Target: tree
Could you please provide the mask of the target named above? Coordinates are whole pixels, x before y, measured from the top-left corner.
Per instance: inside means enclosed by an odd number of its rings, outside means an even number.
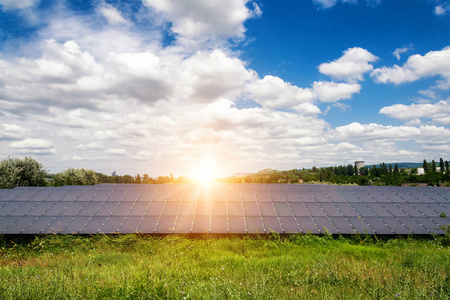
[[[141,182],[141,178],[139,174],[137,174],[135,178],[135,183],[136,183],[140,184]]]
[[[0,188],[5,189],[9,189],[13,188],[17,186],[46,186],[47,184],[46,180],[47,172],[43,166],[43,165],[38,162],[30,157],[26,157],[23,159],[12,158],[8,157],[0,162]]]
[[[440,171],[443,175],[444,172],[444,168],[445,168],[444,162],[442,158],[440,158],[440,165],[439,163],[440,167]]]
[[[394,174],[398,174],[399,172],[398,164],[396,163],[395,162],[394,169]]]
[[[448,174],[449,170],[449,164],[447,160],[445,162],[445,166],[446,174]]]
[[[425,173],[429,172],[428,171],[428,164],[426,160],[424,158],[423,163],[424,174]]]
[[[52,180],[51,184],[52,186],[75,185],[94,185],[100,182],[97,174],[95,171],[87,169],[79,169],[69,168],[63,171],[56,174]]]
[[[436,172],[436,163],[433,159],[432,161],[431,170],[432,172]]]
[[[393,165],[389,164],[389,173],[392,173],[393,169],[392,171],[392,166]]]

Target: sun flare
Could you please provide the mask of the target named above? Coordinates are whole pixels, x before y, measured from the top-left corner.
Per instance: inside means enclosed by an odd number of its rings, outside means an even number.
[[[212,162],[208,160],[204,160],[199,164],[197,169],[196,169],[192,175],[192,177],[196,182],[201,183],[207,185],[211,184],[217,177],[216,171]]]
[[[193,177],[195,181],[196,181],[203,184],[210,184],[214,181],[215,177],[215,175],[212,168],[208,166],[203,166],[198,170],[197,170]]]

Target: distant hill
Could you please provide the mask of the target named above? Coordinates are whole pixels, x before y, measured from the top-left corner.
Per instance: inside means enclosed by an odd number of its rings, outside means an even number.
[[[279,173],[279,171],[271,169],[264,169],[260,171],[256,174],[268,174]]]

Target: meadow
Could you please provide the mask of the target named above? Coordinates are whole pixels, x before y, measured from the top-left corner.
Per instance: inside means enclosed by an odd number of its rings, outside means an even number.
[[[345,237],[327,235],[321,236],[303,234],[284,236],[274,234],[267,236],[214,236],[206,235],[195,237],[172,235],[162,237],[134,234],[109,236],[103,235],[87,236],[65,235],[30,236],[0,236],[0,299],[450,299],[450,236],[380,238],[369,235],[357,235]]]

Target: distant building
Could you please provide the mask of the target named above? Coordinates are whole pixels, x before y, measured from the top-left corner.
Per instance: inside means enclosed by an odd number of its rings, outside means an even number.
[[[419,167],[418,169],[417,167],[417,174],[420,175],[424,175],[425,173],[424,168],[423,167]]]
[[[364,165],[364,161],[355,161],[355,166],[357,170],[358,176],[360,173],[360,168],[362,168],[366,165]]]

